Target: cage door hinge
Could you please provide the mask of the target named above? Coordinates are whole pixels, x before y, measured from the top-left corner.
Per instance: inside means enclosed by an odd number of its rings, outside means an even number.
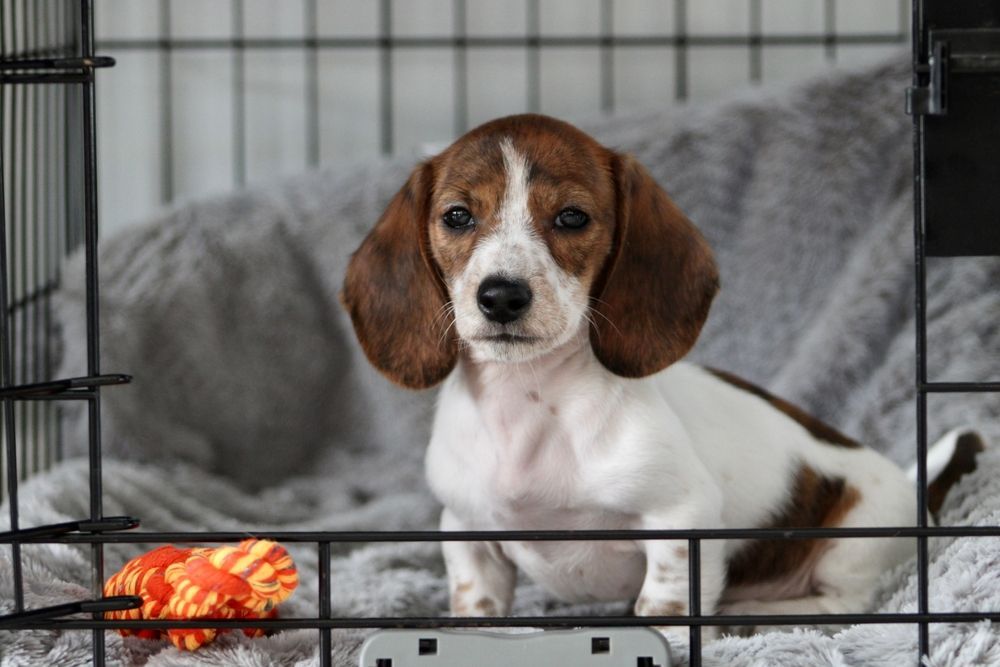
[[[926,65],[917,65],[917,72],[928,76],[927,85],[910,87],[906,92],[906,112],[911,115],[945,115],[948,111],[950,76],[957,74],[1000,74],[1000,29],[948,29],[944,30],[930,30],[928,34],[929,51]]]

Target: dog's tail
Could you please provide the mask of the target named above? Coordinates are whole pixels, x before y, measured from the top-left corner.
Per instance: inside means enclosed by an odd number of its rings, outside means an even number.
[[[950,488],[964,475],[973,472],[977,466],[977,454],[985,450],[985,443],[978,432],[965,428],[957,428],[948,432],[927,449],[928,510],[936,518]],[[915,463],[907,472],[909,478],[916,484],[917,470]]]

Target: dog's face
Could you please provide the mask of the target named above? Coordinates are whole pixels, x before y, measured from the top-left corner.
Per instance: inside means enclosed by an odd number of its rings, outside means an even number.
[[[352,259],[342,294],[361,342],[372,364],[405,387],[427,387],[441,380],[453,366],[461,343],[476,362],[522,362],[543,355],[587,331],[597,359],[615,373],[633,378],[658,371],[687,352],[699,333],[718,283],[712,256],[700,235],[638,162],[609,150],[570,125],[544,116],[524,115],[497,120],[473,130],[436,157],[418,166]]]
[[[608,152],[580,132],[569,136],[509,134],[500,135],[490,132],[473,141],[460,142],[441,155],[431,202],[429,233],[431,253],[442,275],[453,310],[455,330],[475,359],[483,361],[520,361],[537,357],[565,343],[585,328],[591,287],[612,249],[615,224],[615,192]]]

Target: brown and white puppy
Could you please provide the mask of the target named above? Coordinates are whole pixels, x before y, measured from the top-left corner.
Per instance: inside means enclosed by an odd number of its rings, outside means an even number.
[[[392,380],[411,389],[443,383],[425,466],[431,487],[444,506],[442,529],[659,529],[907,525],[916,517],[914,484],[896,465],[783,402],[724,373],[680,362],[700,333],[719,283],[712,253],[699,232],[636,160],[608,149],[569,124],[539,115],[518,115],[486,123],[417,167],[351,260],[342,295],[369,361]],[[564,600],[635,600],[639,615],[678,615],[688,611],[688,549],[677,541],[444,543],[454,615],[505,615],[511,607],[517,566]],[[822,613],[860,611],[867,606],[877,577],[912,554],[912,541],[846,539],[837,541],[705,541],[702,546],[702,608],[708,613]]]

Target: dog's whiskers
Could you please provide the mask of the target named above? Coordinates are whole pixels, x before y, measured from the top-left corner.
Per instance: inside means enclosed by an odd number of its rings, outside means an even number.
[[[450,320],[442,332],[439,338],[439,343],[444,345],[452,328],[456,326],[455,308],[453,301],[448,301],[439,308],[433,320],[434,326],[438,326],[441,319],[450,316]]]
[[[623,335],[622,332],[616,324],[606,315],[593,307],[589,307],[587,312],[598,315],[604,319],[619,335]],[[599,328],[594,320],[591,320],[588,315],[588,320],[592,323],[599,332]],[[590,299],[599,303],[606,303],[595,297],[590,297]]]

